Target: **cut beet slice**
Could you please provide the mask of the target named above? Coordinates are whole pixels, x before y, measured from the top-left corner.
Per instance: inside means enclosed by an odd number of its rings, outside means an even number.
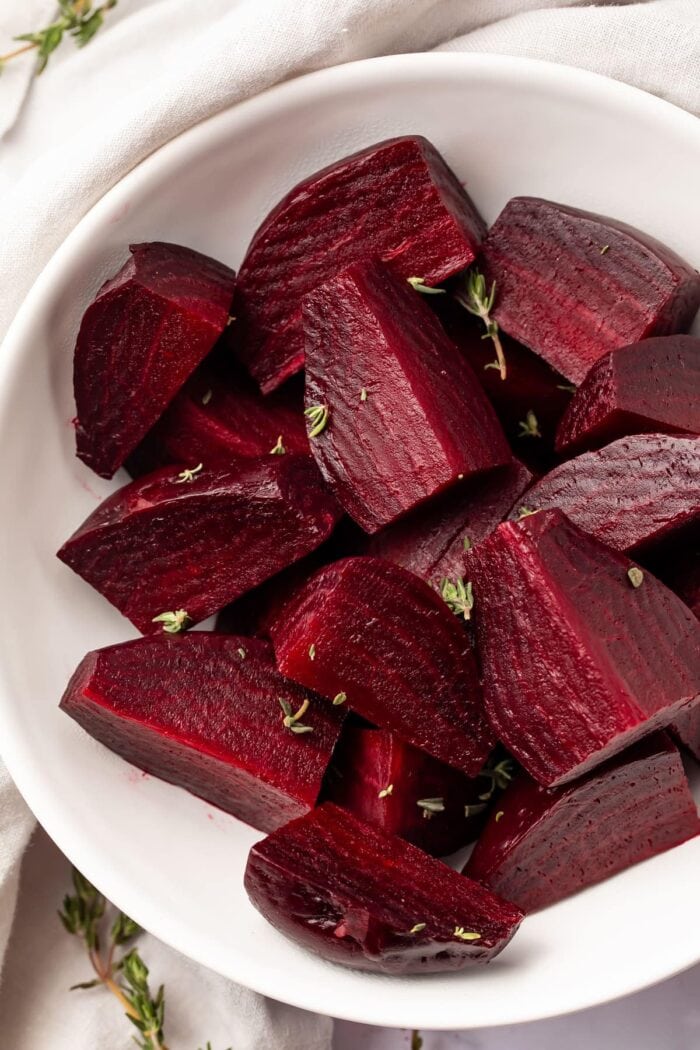
[[[160,467],[182,462],[203,463],[209,466],[224,465],[240,458],[309,452],[301,398],[297,401],[287,388],[264,399],[247,375],[232,369],[224,376],[209,368],[198,370],[129,458],[127,465],[132,477],[140,476]]]
[[[389,834],[395,834],[436,856],[447,856],[475,839],[486,817],[488,786],[487,778],[470,778],[404,742],[388,730],[348,726],[342,736],[328,772],[325,797]]]
[[[535,510],[559,508],[575,523],[614,549],[630,552],[649,547],[689,526],[700,517],[700,439],[651,433],[621,439],[597,451],[585,453],[558,466],[528,490],[512,509],[511,517],[516,518],[524,509]]]
[[[483,244],[483,268],[488,284],[496,283],[496,298],[493,315],[502,329],[546,359],[555,369],[574,382],[580,383],[593,363],[606,352],[649,337],[687,330],[700,304],[700,275],[677,254],[653,238],[621,222],[538,198],[516,197],[506,205]]]
[[[287,456],[242,461],[234,468],[208,470],[164,468],[126,486],[105,500],[58,552],[58,557],[100,592],[145,634],[195,624],[317,547],[327,538],[339,517],[339,508],[323,485],[309,456]],[[178,616],[154,623],[154,618],[171,611]]]
[[[610,352],[596,362],[579,388],[561,422],[557,436],[557,450],[568,453],[599,447],[625,435],[649,432],[677,432],[700,433],[700,339],[685,335],[673,335],[653,338]]]
[[[186,789],[261,830],[270,831],[313,808],[342,723],[342,714],[278,673],[271,646],[258,640],[195,631],[182,637],[162,635],[114,645],[87,654],[70,680],[60,706],[96,739],[142,769]],[[285,727],[280,698],[289,705],[293,716],[309,701],[303,717]]]
[[[520,910],[401,839],[385,833],[328,802],[311,813],[288,824],[251,848],[245,875],[245,886],[252,903],[277,930],[324,958],[358,969],[394,974],[425,973],[460,969],[470,964],[488,962],[505,947],[523,919]]]
[[[467,632],[439,595],[417,576],[380,559],[354,556],[334,563],[317,572],[272,626],[271,632],[281,672],[337,702],[343,702],[374,724],[392,730],[408,742],[472,776],[478,773],[495,740],[484,720],[476,665]]]
[[[463,873],[511,900],[526,912],[542,908],[687,840],[700,833],[700,823],[678,751],[665,734],[657,734],[573,784],[551,791],[540,786],[522,773],[506,791],[489,820],[465,868]]]
[[[433,585],[439,585],[443,578],[454,579],[465,574],[465,551],[482,541],[507,515],[514,503],[518,501],[533,478],[526,467],[515,459],[511,464],[493,471],[486,476],[472,479],[463,483],[373,536],[368,546],[368,553],[384,558],[411,571]]]
[[[306,412],[311,418],[312,451],[325,478],[350,516],[371,533],[460,479],[508,462],[511,455],[496,416],[469,366],[451,343],[422,297],[406,281],[395,278],[381,263],[358,263],[315,290],[304,302],[303,312],[306,352]],[[314,411],[328,413],[324,429],[314,427]]]
[[[485,227],[467,193],[434,147],[423,137],[413,136],[385,140],[327,167],[295,186],[268,216],[255,235],[240,270],[236,309],[241,329],[240,356],[266,393],[303,366],[303,343],[299,321],[299,306],[305,294],[358,260],[381,257],[401,279],[419,275],[429,285],[437,284],[472,264]]]
[[[684,604],[655,578],[575,526],[559,511],[544,511],[501,526],[469,555],[467,572],[473,586],[474,613],[487,713],[499,738],[537,781],[550,787],[582,775],[648,732],[670,723],[681,709],[700,699],[700,623]]]
[[[111,477],[163,412],[195,368],[208,353],[227,325],[234,291],[235,275],[228,267],[193,250],[176,245],[156,242],[130,246],[131,257],[114,277],[107,281],[83,316],[75,350],[74,365],[74,387],[77,410],[77,455],[102,477]]]

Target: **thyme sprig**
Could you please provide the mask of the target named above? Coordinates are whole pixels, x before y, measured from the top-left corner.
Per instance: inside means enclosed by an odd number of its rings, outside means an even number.
[[[296,734],[305,734],[313,731],[313,727],[305,725],[300,721],[310,706],[310,701],[305,698],[297,712],[293,713],[291,705],[288,700],[279,697],[279,703],[283,713],[283,717],[282,722],[284,727]]]
[[[541,438],[542,436],[537,418],[535,414],[532,410],[527,410],[525,421],[519,421],[520,430],[518,436],[522,438]]]
[[[440,585],[440,592],[443,599],[454,614],[462,617],[466,620],[470,620],[472,610],[474,606],[474,600],[471,580],[466,582],[459,576],[453,581],[447,578],[442,579]]]
[[[496,361],[486,365],[485,368],[495,368],[499,371],[501,380],[507,379],[507,369],[505,355],[499,333],[499,325],[491,315],[495,303],[496,291],[496,281],[492,282],[491,288],[487,289],[486,280],[483,274],[477,269],[472,269],[467,273],[463,289],[457,289],[454,293],[454,298],[469,312],[480,319],[483,323],[486,330],[481,339],[491,339],[496,353]]]
[[[92,0],[58,0],[59,16],[50,24],[38,30],[21,34],[14,38],[17,42],[22,42],[22,46],[0,55],[0,74],[7,62],[29,52],[36,51],[38,59],[36,69],[37,75],[44,71],[51,55],[61,44],[65,35],[71,35],[79,48],[89,43],[101,27],[106,13],[117,5],[118,0],[107,0],[95,6]]]
[[[166,611],[152,618],[152,623],[162,623],[164,632],[171,634],[175,634],[185,629],[190,621],[190,617],[186,610],[182,609],[171,611]]]
[[[514,762],[510,759],[506,758],[498,761],[491,759],[486,763],[484,767],[476,776],[489,780],[489,786],[487,790],[478,796],[479,800],[483,802],[487,802],[491,800],[496,790],[501,790],[505,789],[513,778],[514,768]]]
[[[190,483],[200,474],[203,469],[203,464],[201,462],[192,468],[187,468],[178,474],[176,482],[177,484]]]
[[[424,819],[431,819],[434,814],[446,811],[443,797],[434,797],[422,799],[417,801],[417,806],[422,809]]]
[[[457,926],[454,930],[453,936],[464,941],[475,941],[481,939],[481,934],[475,931],[469,931],[464,929],[463,927]]]
[[[309,407],[304,410],[304,414],[310,422],[310,429],[307,436],[312,439],[318,437],[325,429],[328,423],[330,411],[327,405],[315,405]]]
[[[282,455],[286,454],[286,449],[283,443],[283,436],[279,435],[277,439],[276,443],[270,451],[270,455]]]
[[[446,290],[439,287],[433,287],[426,284],[425,279],[421,277],[414,276],[407,278],[408,283],[417,291],[426,295],[433,295],[446,294]]]

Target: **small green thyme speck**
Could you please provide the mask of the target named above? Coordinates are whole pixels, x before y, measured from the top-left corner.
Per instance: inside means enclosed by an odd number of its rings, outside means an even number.
[[[630,582],[635,589],[640,587],[644,581],[644,574],[642,570],[635,566],[633,566],[628,569],[627,575]]]

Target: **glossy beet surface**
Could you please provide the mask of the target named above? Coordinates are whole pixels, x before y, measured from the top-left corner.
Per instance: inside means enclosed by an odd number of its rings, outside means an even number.
[[[689,327],[700,304],[700,278],[693,268],[663,244],[623,223],[563,205],[531,197],[516,197],[506,205],[484,242],[482,260],[487,283],[496,282],[495,318],[503,330],[545,358],[554,368],[576,384],[582,381],[593,363],[606,352],[652,336],[684,331]]]
[[[700,824],[678,752],[665,734],[656,734],[574,783],[550,792],[523,773],[509,786],[489,820],[464,870],[465,874],[516,903],[526,912],[542,908],[691,838],[700,831]]]
[[[318,571],[281,614],[271,632],[281,672],[331,699],[344,695],[348,706],[376,725],[394,731],[406,741],[472,776],[479,772],[495,739],[484,719],[476,665],[465,628],[434,589],[409,572],[380,559],[355,556],[334,563]]]
[[[161,635],[107,647],[87,654],[75,672],[62,699],[61,707],[96,739],[142,769],[194,793],[261,830],[270,831],[313,808],[343,719],[341,713],[286,679],[277,671],[271,646],[258,640],[194,631],[181,637]],[[312,701],[302,720],[313,731],[299,734],[284,726],[279,697],[286,699],[295,713],[309,696]]]
[[[287,388],[264,399],[248,376],[230,368],[226,374],[208,368],[197,370],[166,411],[129,458],[126,466],[134,477],[174,463],[202,463],[209,467],[226,464],[240,457],[256,457],[268,455],[275,449],[284,449],[285,453],[308,453],[309,447],[301,402]]]
[[[384,558],[413,572],[431,584],[438,585],[445,578],[453,580],[464,575],[466,550],[481,542],[507,515],[532,480],[532,476],[524,465],[513,459],[511,464],[462,483],[399,521],[375,534],[368,545],[368,553]]]
[[[358,264],[331,279],[307,297],[302,309],[306,351],[306,407],[326,406],[330,415],[325,429],[311,440],[312,451],[325,478],[350,516],[371,533],[457,481],[509,461],[509,449],[495,414],[469,366],[448,339],[421,294],[377,262]]]
[[[348,726],[344,732],[328,773],[326,797],[389,834],[398,835],[434,856],[446,856],[475,839],[484,821],[488,804],[479,797],[488,792],[488,779],[480,777],[472,779],[408,744],[387,730]]]
[[[605,355],[594,364],[579,388],[561,422],[557,436],[557,449],[568,454],[601,446],[625,435],[648,432],[677,432],[700,433],[700,338],[684,335],[672,335],[648,339]]]
[[[677,712],[700,696],[700,622],[673,593],[646,571],[640,579],[628,559],[577,528],[560,511],[544,511],[501,526],[469,555],[467,573],[473,584],[474,614],[487,713],[499,738],[535,779],[549,787],[582,775],[648,732],[672,722]]]
[[[74,359],[74,388],[77,411],[76,438],[78,456],[102,477],[111,477],[170,403],[190,374],[208,353],[227,325],[234,291],[235,275],[231,269],[193,250],[176,245],[157,242],[130,246],[131,256],[118,273],[105,283],[83,316],[77,340]]]
[[[471,964],[488,962],[506,946],[523,918],[520,910],[399,838],[388,835],[328,802],[305,817],[293,821],[251,848],[244,883],[253,905],[282,933],[325,958],[353,968],[391,974],[427,973],[460,969]]]
[[[339,516],[337,504],[324,488],[310,457],[286,455],[239,461],[236,467],[204,470],[185,480],[178,467],[162,469],[124,487],[105,500],[58,552],[58,557],[84,578],[145,633],[159,632],[164,626],[152,619],[167,611],[185,610],[188,624],[197,623],[296,560],[309,553],[328,537]]]
[[[667,539],[700,518],[700,440],[690,437],[659,434],[643,434],[620,439],[600,450],[583,454],[560,465],[531,487],[515,505],[511,517],[517,517],[523,505],[532,510],[559,508],[575,523],[614,549],[631,552]]]
[[[299,323],[299,308],[304,295],[356,261],[382,258],[400,278],[419,276],[432,286],[472,264],[485,228],[465,190],[434,147],[421,136],[409,136],[383,141],[319,171],[292,189],[263,222],[253,239],[240,270],[236,309],[241,330],[240,356],[266,393],[302,367],[304,352]]]

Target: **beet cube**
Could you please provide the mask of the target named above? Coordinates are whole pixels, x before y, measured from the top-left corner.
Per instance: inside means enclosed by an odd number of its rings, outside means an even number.
[[[342,735],[327,777],[328,788],[325,797],[389,834],[398,835],[434,856],[445,856],[459,849],[476,838],[485,818],[489,803],[481,798],[489,792],[486,778],[470,778],[408,744],[387,730],[347,726]]]
[[[653,338],[613,351],[596,361],[578,390],[562,420],[557,435],[557,450],[566,454],[599,447],[625,435],[649,432],[677,432],[700,433],[700,339],[685,335],[671,335]]]
[[[532,486],[514,506],[511,517],[519,516],[523,509],[536,510],[559,508],[576,524],[616,550],[639,552],[679,533],[700,518],[700,442],[697,438],[659,434],[649,434],[620,439],[597,451],[585,453],[560,465]]]
[[[469,266],[477,253],[485,225],[461,185],[437,151],[427,140],[417,135],[385,140],[333,164],[296,185],[268,216],[255,235],[240,269],[236,311],[243,332],[239,355],[266,393],[303,367],[304,347],[300,329],[299,306],[306,294],[353,263],[377,257],[383,259],[400,278],[419,276],[432,286]]]
[[[652,576],[574,525],[559,511],[543,511],[501,526],[468,555],[468,575],[473,586],[475,623],[487,713],[498,736],[532,776],[548,787],[582,775],[650,731],[672,722],[678,712],[700,698],[700,623],[676,596]]]
[[[219,262],[190,249],[176,245],[156,242],[130,246],[131,257],[115,276],[105,283],[83,316],[75,348],[74,367],[74,387],[77,410],[77,455],[100,476],[110,479],[169,404],[195,368],[209,352],[228,323],[235,283],[235,273]]]
[[[281,672],[339,703],[344,703],[374,724],[394,731],[403,739],[473,777],[478,773],[495,740],[484,719],[476,665],[467,632],[436,591],[410,572],[377,558],[353,557],[335,562],[316,573],[270,628]]]
[[[463,873],[517,904],[525,912],[540,909],[683,842],[700,833],[700,823],[678,751],[664,733],[655,734],[574,783],[549,791],[523,773],[508,787],[488,821]]]
[[[493,315],[502,329],[546,359],[557,370],[576,384],[582,381],[592,364],[606,352],[649,337],[687,330],[700,304],[700,275],[677,254],[653,238],[621,222],[553,202],[529,197],[516,197],[506,205],[483,244],[483,268],[488,284],[496,282],[496,299]]]
[[[507,515],[514,503],[518,501],[532,480],[532,476],[523,464],[514,459],[511,464],[465,482],[372,536],[367,553],[386,559],[411,571],[433,585],[439,585],[442,579],[462,577],[465,571],[465,551],[482,541]]]
[[[311,418],[311,448],[324,477],[347,512],[367,531],[372,533],[458,480],[510,461],[509,448],[495,415],[473,373],[449,339],[422,297],[405,281],[395,277],[379,262],[357,264],[311,292],[302,305],[306,352],[306,412]],[[329,413],[324,428],[315,434],[313,411]]]
[[[254,906],[278,931],[326,959],[357,969],[392,974],[427,973],[461,969],[471,964],[488,962],[504,948],[521,923],[522,911],[396,836],[389,835],[328,802],[311,813],[286,825],[252,847],[245,875],[245,887]]]
[[[181,637],[160,635],[110,646],[87,654],[74,673],[61,700],[61,708],[97,740],[142,769],[186,789],[266,833],[307,812],[315,805],[344,715],[283,677],[277,670],[271,646],[259,640],[196,631]],[[310,704],[301,718],[285,727],[280,697],[288,703],[294,716],[308,699]]]
[[[339,517],[339,507],[323,486],[310,457],[287,455],[240,461],[235,467],[204,469],[165,468],[129,484],[105,500],[62,547],[57,556],[98,590],[145,634],[192,625],[215,613],[229,602],[316,548],[327,538]],[[154,622],[154,618],[172,611],[173,617]]]

